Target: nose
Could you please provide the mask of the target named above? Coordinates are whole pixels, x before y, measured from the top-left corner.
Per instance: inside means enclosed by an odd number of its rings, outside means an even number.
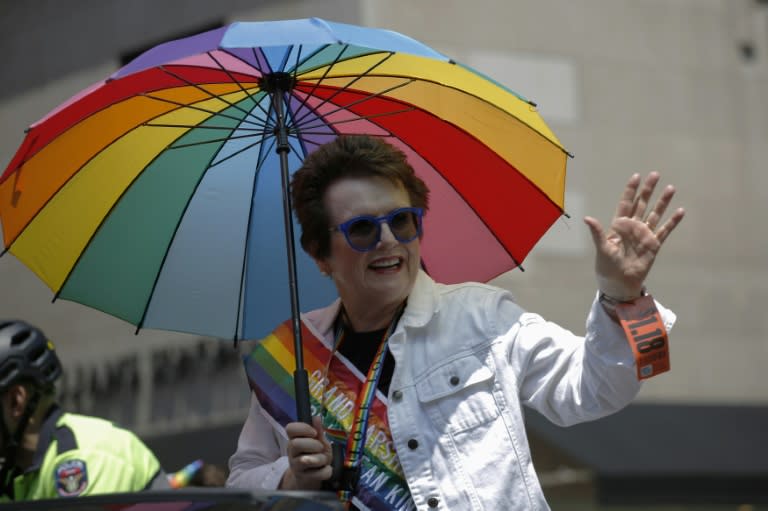
[[[398,241],[393,234],[389,225],[387,222],[382,220],[380,222],[381,234],[379,244],[379,246],[389,245],[393,245],[398,243]]]

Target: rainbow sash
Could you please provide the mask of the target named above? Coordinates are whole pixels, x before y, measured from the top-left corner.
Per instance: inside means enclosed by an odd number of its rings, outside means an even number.
[[[311,333],[302,322],[302,336],[305,368],[309,374],[310,400],[313,415],[324,415],[324,425],[334,440],[344,443],[352,425],[357,394],[362,388],[365,379],[344,356],[333,352],[331,347]],[[356,503],[375,511],[415,509],[390,434],[385,405],[378,392],[372,404],[363,452],[360,481],[355,496]],[[272,420],[283,427],[297,420],[293,375],[295,367],[293,334],[290,321],[286,321],[271,334],[257,344],[251,353],[243,358],[250,386],[264,410]],[[326,366],[330,377],[325,379]]]

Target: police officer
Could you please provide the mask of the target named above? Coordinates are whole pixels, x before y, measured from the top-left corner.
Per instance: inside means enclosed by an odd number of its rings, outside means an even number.
[[[127,492],[169,487],[166,476],[154,454],[131,432],[102,419],[63,412],[55,401],[54,384],[63,371],[52,344],[39,329],[25,322],[0,320],[0,397],[2,408],[0,419],[0,502],[80,496],[101,493]]]

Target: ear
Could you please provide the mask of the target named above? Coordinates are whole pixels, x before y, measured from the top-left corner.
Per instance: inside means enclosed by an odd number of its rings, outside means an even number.
[[[5,397],[8,401],[10,416],[14,419],[20,418],[24,412],[29,398],[29,391],[26,386],[19,384],[13,384],[8,390]]]
[[[331,272],[331,268],[329,263],[325,260],[315,258],[314,260],[321,274],[325,276],[330,276]]]
[[[318,244],[316,241],[312,241],[307,248],[307,252],[314,261],[317,266],[320,273],[328,277],[331,273],[331,269],[327,261],[316,256],[318,252]]]

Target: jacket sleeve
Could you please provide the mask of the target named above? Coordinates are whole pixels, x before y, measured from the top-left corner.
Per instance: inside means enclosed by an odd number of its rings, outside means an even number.
[[[595,298],[587,319],[585,336],[581,337],[535,314],[525,313],[509,333],[515,337],[510,348],[510,361],[517,374],[521,401],[562,427],[603,417],[622,409],[635,398],[641,387],[637,377],[633,354],[620,325],[609,317]],[[676,315],[656,302],[668,332],[674,323]]]
[[[237,449],[229,461],[230,474],[226,483],[226,487],[233,487],[254,490],[258,489],[273,490],[277,489],[284,473],[288,468],[288,460],[286,455],[286,445],[287,441],[283,430],[278,430],[265,416],[258,400],[252,392],[250,410],[239,437]]]

